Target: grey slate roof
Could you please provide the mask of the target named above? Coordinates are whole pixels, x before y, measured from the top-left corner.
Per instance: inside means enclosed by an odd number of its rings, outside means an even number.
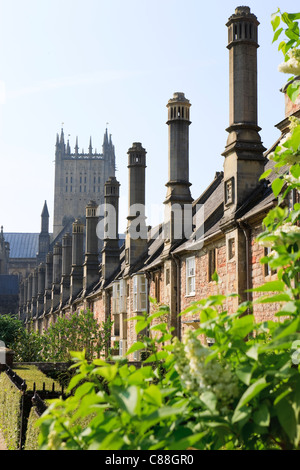
[[[9,242],[10,246],[10,258],[35,258],[38,251],[39,233],[4,233],[5,242]]]

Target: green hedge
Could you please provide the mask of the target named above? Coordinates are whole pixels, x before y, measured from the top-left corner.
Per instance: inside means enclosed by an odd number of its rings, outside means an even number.
[[[40,371],[37,366],[31,365],[19,365],[13,367],[13,371],[23,379],[26,381],[27,391],[33,391],[34,382],[36,385],[36,390],[42,390],[43,386],[43,383],[45,383],[45,389],[51,391],[53,383],[55,384],[55,389],[58,391],[61,387],[59,383],[51,378],[50,378]]]
[[[39,417],[34,406],[31,409],[30,414],[28,420],[27,428],[26,437],[24,448],[24,450],[38,450],[38,441],[39,431],[40,433],[39,427],[36,426],[36,422]]]
[[[9,450],[19,450],[21,414],[20,416],[21,402],[21,393],[3,371],[0,375],[0,428],[7,446]],[[45,390],[51,391],[53,383],[55,384],[55,389],[60,391],[60,384],[56,381],[48,377],[35,366],[31,365],[25,365],[12,368],[19,375],[27,383],[27,392],[33,391],[34,382],[37,391],[42,390],[45,383]],[[24,448],[27,450],[37,450],[38,442],[39,429],[33,425],[37,419],[37,415],[35,411],[35,407],[31,407],[27,425],[26,439]]]
[[[20,415],[21,393],[12,383],[5,373],[0,373],[0,428],[7,446],[9,450],[16,450],[19,448],[20,430]]]

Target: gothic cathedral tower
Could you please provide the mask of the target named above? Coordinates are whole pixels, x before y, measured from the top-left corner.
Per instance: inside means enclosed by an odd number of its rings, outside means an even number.
[[[88,153],[79,152],[78,143],[78,139],[76,139],[75,152],[71,153],[69,142],[65,143],[63,128],[60,137],[57,135],[55,158],[55,177],[54,200],[54,214],[53,233],[54,239],[62,232],[66,225],[70,224],[77,218],[85,219],[85,208],[90,200],[94,200],[99,205],[104,203],[104,185],[108,178],[115,176],[115,152],[110,135],[105,131],[102,149],[102,153],[93,152],[92,143],[91,138],[90,140]]]

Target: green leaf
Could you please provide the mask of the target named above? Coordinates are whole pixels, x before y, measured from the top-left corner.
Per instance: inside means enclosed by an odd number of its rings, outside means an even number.
[[[75,376],[71,378],[68,388],[68,391],[70,391],[77,386],[77,385],[81,380],[85,379],[85,374],[81,373],[80,374],[76,374]]]
[[[161,423],[162,420],[170,418],[174,416],[182,414],[186,411],[186,407],[185,406],[181,407],[170,406],[166,406],[158,409],[153,412],[154,413],[148,414],[142,414],[140,418],[142,423],[143,423],[140,428],[140,432],[144,432],[145,433],[146,431],[157,423]]]
[[[298,309],[297,305],[295,301],[290,301],[286,303],[285,304],[285,305],[274,315],[279,317],[282,316],[286,316],[288,313],[289,315],[296,314],[298,310]]]
[[[144,398],[147,402],[159,407],[162,405],[162,396],[159,388],[155,385],[151,384],[148,388],[144,390],[143,395]]]
[[[289,141],[290,145],[290,147],[292,147],[294,151],[297,151],[299,147],[300,143],[300,126],[297,126],[294,130],[292,136]],[[299,83],[298,87],[299,89],[300,82],[299,80],[298,85]]]
[[[288,38],[294,40],[292,41],[297,41],[299,39],[299,35],[294,31],[291,29],[289,29],[285,31],[285,33]]]
[[[211,279],[217,283],[218,283],[219,279],[217,272],[215,271],[212,275]]]
[[[284,180],[280,178],[276,178],[272,183],[272,190],[276,198],[278,196],[284,184]]]
[[[295,81],[289,85],[288,86],[286,92],[288,96],[292,102],[295,102],[299,94],[300,82],[299,80],[297,80]]]
[[[264,345],[261,345],[260,350],[260,352],[271,351],[276,351],[282,349],[288,349],[288,351],[291,347],[292,342],[299,339],[299,335],[297,333],[293,333],[295,334],[287,335],[279,339],[275,338]]]
[[[270,384],[267,382],[265,377],[262,377],[249,386],[242,396],[238,404],[236,409],[238,409],[250,402],[253,398],[257,395],[265,388]]]
[[[291,18],[290,19],[290,15],[286,12],[283,12],[281,16],[281,17],[285,24],[288,24],[286,25],[291,26],[293,22]]]
[[[243,421],[243,425],[247,422],[250,417],[252,412],[252,408],[251,407],[243,406],[239,408],[236,408],[233,414],[232,419],[232,423],[235,423]]]
[[[290,171],[292,175],[296,178],[300,178],[300,165],[298,164],[293,164],[295,165],[291,166]],[[295,205],[294,208],[295,209],[296,209]]]
[[[282,32],[283,30],[283,28],[279,28],[281,29],[278,29],[275,33],[273,37],[272,43],[274,43],[278,38]]]
[[[168,355],[167,351],[160,351],[155,354],[150,355],[144,362],[145,363],[147,363],[159,361],[165,359]]]
[[[215,394],[213,392],[209,391],[205,391],[200,395],[200,399],[205,405],[211,413],[215,413],[216,412],[217,402],[217,398]]]
[[[285,324],[279,326],[275,331],[273,336],[275,341],[296,332],[298,330],[299,326],[299,318],[295,318],[294,320],[290,322],[286,327]],[[279,330],[279,333],[276,332]]]
[[[266,178],[271,174],[272,170],[273,169],[269,169],[267,170],[260,176],[259,180],[265,179]]]
[[[275,302],[273,303],[282,302],[287,302],[291,300],[291,298],[289,295],[284,293],[280,293],[272,296],[264,296],[259,298],[254,301],[254,303],[261,304],[266,303],[270,303]]]
[[[263,427],[265,426],[269,426],[270,420],[270,413],[268,408],[267,405],[263,404],[262,404],[257,411],[254,412],[253,417],[254,422],[258,425]]]
[[[233,320],[233,325],[230,330],[230,335],[232,336],[236,336],[242,338],[243,338],[252,331],[254,324],[254,316],[252,315],[246,315],[242,317],[237,319]]]
[[[139,342],[136,342],[127,350],[126,355],[128,355],[138,350],[144,349],[145,348],[145,344],[144,343],[137,341]]]
[[[140,388],[134,385],[132,385],[126,389],[122,389],[118,388],[114,394],[114,396],[118,403],[121,409],[127,412],[127,413],[132,416],[139,412],[140,398]]]
[[[280,23],[280,16],[276,15],[277,14],[272,14],[271,17],[271,22],[273,30],[274,32],[277,29]]]
[[[93,389],[94,391],[94,384],[90,382],[85,382],[85,383],[78,387],[76,390],[75,394],[76,398],[80,399],[81,398],[85,395],[90,393]]]
[[[275,280],[277,281],[273,281],[267,282],[264,284],[256,288],[250,290],[248,291],[259,292],[283,292],[285,289],[285,284],[283,281]]]
[[[167,325],[164,323],[159,323],[161,324],[151,326],[150,329],[151,330],[157,331],[166,332],[167,328]]]
[[[278,46],[278,51],[282,50],[283,54],[285,54],[285,49],[286,43],[285,41],[281,41]]]
[[[141,320],[143,321],[138,321],[136,325],[135,326],[136,333],[138,334],[148,326],[148,322],[145,320]]]
[[[252,345],[248,351],[246,351],[246,356],[255,360],[256,361],[257,361],[259,352],[259,344],[254,344],[253,347]]]
[[[109,365],[105,367],[100,367],[93,370],[93,373],[101,376],[109,382],[113,380],[115,377],[117,373],[118,368],[117,365]]]
[[[295,415],[295,410],[287,399],[288,398],[283,398],[275,405],[275,409],[277,413],[278,419],[281,425],[288,436],[291,442],[293,442],[297,436],[297,418]]]
[[[127,383],[130,385],[143,385],[145,382],[145,378],[140,369],[135,371],[127,378]]]
[[[300,19],[300,13],[289,13],[288,16],[292,21],[299,19]]]
[[[247,385],[249,385],[251,380],[252,372],[252,365],[247,363],[243,365],[240,365],[236,370],[236,374],[239,379],[244,383]]]
[[[206,308],[202,310],[201,309],[200,316],[200,322],[203,324],[210,320],[212,320],[217,317],[217,311],[211,308]]]
[[[174,442],[169,445],[167,445],[166,450],[185,450],[192,447],[198,443],[202,443],[200,442],[204,440],[203,439],[208,433],[208,431],[204,431],[204,432],[193,434],[182,439],[178,440]],[[204,449],[204,444],[203,447]]]

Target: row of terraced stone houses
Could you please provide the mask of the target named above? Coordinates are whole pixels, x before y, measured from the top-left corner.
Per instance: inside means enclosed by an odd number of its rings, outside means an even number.
[[[238,7],[227,22],[230,71],[229,90],[230,119],[227,142],[223,153],[224,161],[223,171],[217,173],[205,191],[194,201],[191,196],[189,177],[189,150],[190,102],[183,93],[176,92],[167,104],[167,121],[169,138],[167,195],[164,202],[166,215],[160,226],[152,228],[146,226],[145,212],[146,150],[140,142],[134,142],[128,152],[128,166],[129,180],[127,228],[124,243],[118,237],[119,183],[114,175],[106,179],[104,197],[105,211],[103,245],[99,251],[99,228],[103,220],[99,218],[98,203],[92,200],[86,206],[86,221],[77,218],[72,225],[72,233],[67,233],[29,277],[22,281],[20,297],[20,315],[29,326],[41,331],[57,318],[75,310],[92,310],[99,323],[110,318],[114,321],[111,342],[113,346],[117,341],[122,355],[137,339],[133,322],[127,321],[142,311],[152,312],[154,307],[149,297],[169,306],[169,323],[180,338],[185,328],[198,325],[199,319],[190,313],[178,316],[193,301],[218,293],[225,294],[236,293],[240,296],[228,298],[226,306],[232,313],[240,302],[255,295],[246,291],[273,277],[273,273],[259,262],[266,250],[255,241],[262,228],[262,221],[266,214],[276,203],[271,187],[272,179],[259,181],[260,175],[273,164],[267,157],[288,129],[290,115],[300,116],[300,102],[292,104],[285,95],[285,115],[278,125],[278,139],[268,151],[262,146],[257,119],[257,42],[258,20],[248,7]],[[256,304],[253,312],[258,320],[272,318],[276,307]],[[299,195],[293,192],[285,204],[293,204]],[[216,270],[219,278],[218,286],[211,276]],[[117,237],[110,236],[108,227],[113,227]]]

